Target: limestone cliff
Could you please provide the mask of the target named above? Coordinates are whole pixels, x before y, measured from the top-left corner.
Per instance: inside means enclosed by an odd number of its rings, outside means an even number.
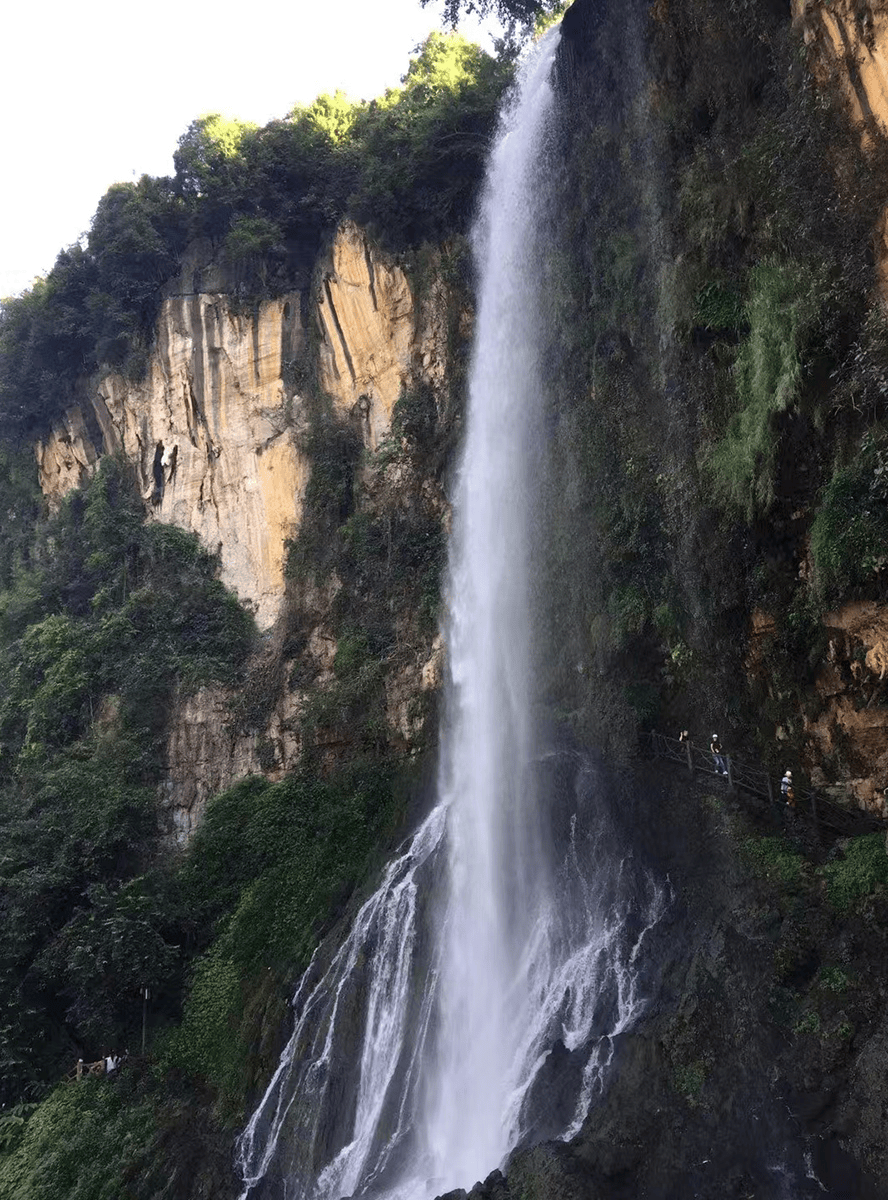
[[[438,280],[432,288],[426,304],[419,310],[404,269],[375,250],[355,223],[347,221],[339,228],[317,295],[317,316],[322,338],[319,359],[320,387],[334,399],[340,411],[358,413],[365,445],[375,451],[390,431],[393,408],[407,379],[418,374],[439,386],[443,381],[445,364],[444,295]]]
[[[866,128],[868,135],[888,133],[888,12],[875,0],[792,0],[793,17],[801,28],[805,43],[815,54],[815,67],[822,77],[836,72],[856,120]]]
[[[89,403],[101,433],[101,445],[92,445],[81,409],[69,409],[64,421],[37,450],[40,484],[50,498],[57,499],[89,473],[101,453],[122,453],[136,469],[144,500],[154,518],[196,532],[208,548],[221,554],[223,580],[254,609],[260,629],[269,627],[276,617],[283,592],[285,542],[297,526],[308,469],[294,439],[292,413],[299,400],[284,393],[284,365],[299,353],[306,337],[299,320],[299,295],[264,301],[251,316],[237,313],[225,295],[178,293],[163,301],[146,379],[136,384],[114,373],[103,376],[90,391]]]
[[[800,29],[811,56],[814,73],[821,81],[835,80],[842,92],[855,122],[860,126],[865,148],[888,133],[888,13],[878,0],[832,0],[792,0],[793,17]],[[888,207],[878,222],[874,240],[879,284],[883,298],[888,299]]]
[[[307,329],[313,318],[320,334],[317,362],[307,364],[343,414],[358,408],[366,447],[375,450],[389,433],[394,405],[406,381],[418,377],[441,382],[446,346],[440,293],[432,289],[429,303],[419,306],[403,269],[373,248],[359,227],[345,221],[336,234],[317,287],[307,297],[295,292],[262,302],[247,314],[224,292],[185,291],[193,273],[184,271],[162,304],[146,378],[137,384],[111,372],[94,382],[82,407],[73,406],[36,450],[41,488],[53,502],[86,479],[103,453],[121,453],[136,467],[145,502],[154,518],[196,532],[207,547],[221,555],[223,581],[254,608],[260,629],[268,629],[278,617],[284,590],[285,544],[298,528],[309,467],[297,437],[306,425],[305,399],[286,383],[297,362],[312,356]],[[94,423],[100,436],[94,440],[87,425]]]
[[[287,543],[299,530],[311,464],[303,448],[313,420],[311,401],[293,380],[316,378],[321,392],[332,400],[335,417],[357,433],[371,456],[390,436],[394,406],[405,388],[425,382],[437,395],[445,377],[447,346],[447,295],[435,270],[420,302],[403,268],[378,250],[353,222],[344,222],[317,268],[312,289],[265,300],[247,313],[224,291],[187,290],[185,283],[203,278],[221,286],[225,277],[213,269],[185,270],[163,301],[146,377],[137,383],[110,372],[95,380],[82,407],[73,406],[36,450],[41,488],[53,503],[92,474],[102,453],[122,453],[135,469],[149,516],[197,533],[207,548],[220,554],[222,580],[254,609],[259,629],[269,634],[250,672],[265,701],[262,721],[243,721],[233,696],[216,687],[180,697],[171,716],[162,805],[166,833],[181,845],[192,834],[209,797],[245,775],[259,772],[276,779],[293,766],[302,748],[300,720],[313,690],[330,683],[337,644],[329,613],[341,585],[335,575],[322,586],[301,586],[299,602],[306,630],[299,654],[284,653]],[[385,718],[393,736],[405,747],[421,731],[417,698],[437,687],[441,650],[424,643],[394,664],[385,681]],[[381,493],[396,507],[425,485],[413,467],[384,459],[378,468],[369,459],[362,476],[371,509]],[[295,672],[307,683],[294,690],[285,683]],[[332,745],[343,736],[341,730],[327,735]],[[409,613],[399,627],[405,640]]]

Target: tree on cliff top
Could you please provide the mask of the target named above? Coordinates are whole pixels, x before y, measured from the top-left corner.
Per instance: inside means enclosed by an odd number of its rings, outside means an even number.
[[[536,18],[554,5],[543,0],[445,0],[444,13],[445,21],[453,27],[457,25],[461,16],[468,15],[485,16],[495,13],[506,27],[517,25],[527,27],[532,26]],[[423,7],[427,6],[430,0],[420,0]]]

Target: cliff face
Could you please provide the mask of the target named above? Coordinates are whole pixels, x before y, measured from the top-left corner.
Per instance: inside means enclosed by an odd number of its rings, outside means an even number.
[[[836,76],[857,122],[864,128],[868,136],[888,133],[888,14],[876,0],[831,0],[792,0],[793,17],[801,30],[805,44],[815,52],[815,68],[822,77]]]
[[[146,379],[137,385],[111,373],[100,380],[88,400],[101,434],[101,445],[92,444],[81,409],[68,410],[64,424],[37,448],[40,482],[45,494],[56,499],[84,479],[102,453],[121,453],[135,466],[144,501],[155,518],[197,533],[208,548],[221,554],[223,580],[254,609],[261,629],[275,620],[283,592],[284,544],[298,524],[308,467],[295,442],[291,409],[298,411],[298,398],[284,393],[283,367],[301,351],[306,335],[299,322],[300,298],[296,294],[261,303],[253,316],[238,315],[222,294],[179,294],[164,300]]]
[[[888,777],[881,742],[888,719],[888,693],[880,660],[885,609],[881,430],[884,420],[886,64],[888,24],[881,4],[811,3],[764,4],[712,7],[697,0],[616,6],[578,1],[564,17],[560,84],[569,97],[564,198],[563,346],[555,438],[561,474],[545,521],[560,534],[552,541],[553,651],[544,665],[592,740],[629,744],[639,724],[692,731],[701,741],[726,728],[735,754],[764,762],[777,775],[791,765],[849,802],[883,812]]]
[[[366,447],[376,450],[390,431],[392,410],[406,381],[419,373],[440,383],[445,353],[439,304],[419,308],[403,270],[373,249],[361,230],[348,221],[338,230],[316,291],[306,298],[296,292],[260,303],[252,314],[241,313],[228,294],[183,291],[184,273],[162,305],[146,379],[137,385],[113,373],[101,378],[88,397],[89,413],[75,406],[36,450],[41,490],[53,501],[88,478],[101,454],[121,452],[136,467],[143,496],[154,518],[196,532],[207,547],[220,553],[223,581],[254,609],[260,629],[268,629],[278,617],[284,589],[285,542],[298,531],[309,465],[297,442],[307,422],[304,399],[286,379],[296,364],[313,355],[300,314],[304,303],[321,336],[313,369],[341,413],[358,412]],[[86,417],[93,418],[101,437],[92,439]]]
[[[871,147],[888,133],[888,12],[875,0],[859,3],[849,0],[827,3],[822,0],[792,0],[793,17],[811,56],[813,72],[822,83],[835,82],[841,90],[853,118],[859,127],[864,147]],[[874,244],[880,289],[883,297],[888,299],[888,207],[878,222]]]
[[[438,386],[443,382],[445,363],[445,296],[438,280],[433,283],[425,304],[420,309],[403,269],[373,249],[360,229],[351,221],[339,227],[317,294],[317,318],[322,337],[319,355],[320,388],[334,398],[339,410],[357,413],[365,446],[377,450],[390,431],[394,406],[408,378],[422,377]]]
[[[401,266],[377,250],[353,222],[344,222],[315,272],[316,283],[305,293],[294,292],[261,302],[248,314],[224,291],[187,291],[185,283],[202,278],[224,285],[224,278],[205,263],[201,271],[185,270],[163,303],[146,376],[139,384],[110,373],[97,380],[83,405],[72,407],[36,451],[41,488],[52,503],[90,476],[103,454],[120,453],[134,466],[149,516],[194,532],[221,560],[221,579],[254,610],[259,630],[268,633],[285,622],[287,543],[298,534],[312,463],[304,448],[312,436],[313,404],[299,381],[313,378],[332,403],[334,420],[356,433],[369,457],[356,488],[406,499],[424,482],[403,462],[374,467],[372,457],[391,435],[394,406],[406,386],[442,389],[447,359],[447,296],[434,267],[421,302]],[[237,723],[231,694],[213,687],[182,697],[171,717],[167,776],[161,794],[168,832],[181,844],[192,832],[209,797],[249,773],[263,773],[275,780],[291,767],[301,751],[300,717],[312,688],[330,682],[337,643],[327,617],[342,583],[334,575],[321,586],[300,587],[300,605],[308,626],[300,648],[301,674],[311,685],[294,691],[280,682],[297,668],[292,653],[282,661],[283,628],[278,628],[253,664],[258,679],[266,659],[276,662],[269,688],[277,689],[261,722]],[[436,659],[427,644],[387,682],[386,714],[393,737],[409,740],[421,727],[411,715],[421,694],[437,684]]]

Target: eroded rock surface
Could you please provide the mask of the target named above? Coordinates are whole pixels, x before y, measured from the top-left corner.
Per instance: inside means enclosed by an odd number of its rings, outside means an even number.
[[[299,320],[299,295],[264,301],[253,316],[235,313],[224,294],[175,295],[164,300],[157,326],[156,344],[145,380],[136,384],[112,373],[102,378],[89,398],[101,433],[103,453],[122,452],[136,469],[141,491],[152,517],[197,533],[208,549],[220,552],[223,581],[254,608],[260,629],[269,627],[277,617],[283,593],[285,544],[297,527],[309,468],[294,439],[292,416],[299,398],[284,394],[283,365],[300,351],[305,335]],[[40,482],[45,494],[56,500],[83,481],[94,468],[99,453],[90,440],[82,411],[74,408],[37,451]]]
[[[801,27],[805,43],[815,51],[817,68],[823,76],[836,70],[852,112],[869,133],[888,134],[888,10],[877,0],[792,0],[793,17]]]
[[[291,382],[301,370],[316,376],[342,418],[359,425],[366,448],[374,452],[390,434],[393,410],[402,391],[423,382],[440,392],[446,371],[448,297],[434,252],[427,263],[421,304],[401,266],[375,248],[354,222],[342,223],[310,295],[294,291],[242,312],[225,289],[232,284],[206,247],[194,246],[162,305],[146,376],[139,384],[111,372],[93,381],[80,408],[75,405],[36,450],[40,485],[54,502],[89,479],[103,453],[122,453],[134,467],[149,517],[195,532],[209,549],[220,554],[222,580],[254,610],[259,628],[269,634],[253,665],[254,676],[279,640],[276,624],[285,607],[286,542],[298,531],[311,464],[300,449],[310,422],[309,407]],[[245,775],[260,773],[273,780],[292,768],[301,751],[300,717],[306,694],[280,684],[295,666],[278,661],[273,702],[259,723],[236,712],[235,696],[220,688],[205,688],[178,701],[171,716],[166,775],[161,791],[163,822],[173,841],[184,845],[198,823],[209,798]],[[399,664],[386,681],[386,718],[395,741],[404,750],[420,732],[440,676],[441,646],[419,648],[414,662]],[[297,674],[319,688],[332,681],[336,641],[326,616],[338,582],[307,602],[308,626]],[[420,484],[410,471],[392,464],[385,487],[409,498]],[[320,336],[315,364],[303,314],[316,321]],[[365,467],[361,484],[372,494],[374,471]]]
[[[878,0],[792,0],[793,16],[811,53],[814,73],[821,81],[836,80],[843,93],[853,118],[861,128],[864,147],[871,146],[875,140],[888,136],[888,9]],[[881,295],[888,301],[888,206],[879,218],[874,235],[877,273]]]
[[[436,384],[443,380],[445,367],[444,296],[439,284],[433,281],[424,305],[418,305],[403,268],[378,252],[354,223],[346,220],[340,228],[332,248],[330,268],[325,272],[317,300],[317,315],[322,337],[319,364],[321,385],[343,413],[355,412],[360,418],[365,445],[375,450],[390,432],[393,409],[404,387],[420,376]]]
[[[888,811],[884,790],[888,785],[888,708],[882,702],[882,685],[888,666],[888,608],[873,601],[861,601],[848,604],[822,618],[829,636],[826,659],[817,676],[815,688],[823,703],[818,717],[805,721],[806,747],[815,772],[828,762],[830,770],[823,778],[835,776],[837,763],[847,791],[861,806],[884,816]]]

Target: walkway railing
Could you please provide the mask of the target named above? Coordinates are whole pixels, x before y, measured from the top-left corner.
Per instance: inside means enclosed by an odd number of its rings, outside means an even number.
[[[795,811],[811,818],[815,824],[844,836],[886,830],[886,822],[873,814],[857,809],[846,808],[817,791],[794,784]],[[655,732],[644,735],[655,757],[679,763],[686,767],[690,775],[709,774],[724,777],[715,765],[714,755],[706,748]],[[788,807],[780,793],[780,782],[763,769],[723,753],[721,757],[727,769],[727,784],[730,789],[754,795],[774,805]]]

